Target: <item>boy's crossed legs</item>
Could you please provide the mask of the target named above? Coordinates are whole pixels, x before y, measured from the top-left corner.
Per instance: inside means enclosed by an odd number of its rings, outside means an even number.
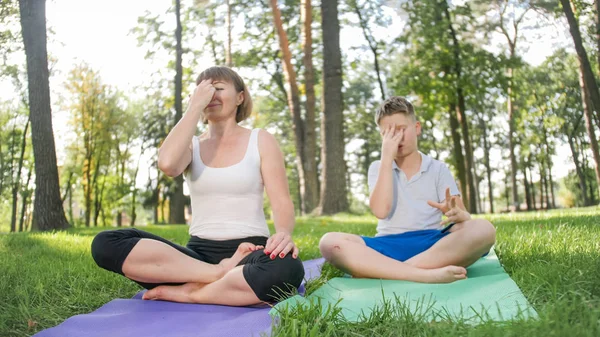
[[[431,283],[447,283],[466,278],[466,267],[472,264],[484,254],[488,252],[495,242],[495,229],[489,221],[481,219],[472,219],[455,225],[450,229],[450,233],[439,240],[430,248],[402,262],[386,256],[367,246],[364,240],[358,235],[343,233],[328,233],[323,236],[319,245],[321,253],[330,263],[355,277],[392,279]]]

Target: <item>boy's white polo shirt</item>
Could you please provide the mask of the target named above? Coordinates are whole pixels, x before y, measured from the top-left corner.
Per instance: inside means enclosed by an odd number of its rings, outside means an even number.
[[[460,193],[451,172],[445,164],[420,152],[422,159],[420,170],[409,181],[403,171],[399,169],[395,161],[392,161],[393,181],[395,185],[393,206],[387,218],[379,221],[377,227],[377,236],[396,234],[417,230],[432,229],[441,229],[442,211],[428,205],[427,201],[441,202],[445,200],[445,191],[449,187],[452,195],[459,195]],[[369,192],[372,193],[378,178],[381,161],[377,160],[370,165],[368,173],[368,180]]]

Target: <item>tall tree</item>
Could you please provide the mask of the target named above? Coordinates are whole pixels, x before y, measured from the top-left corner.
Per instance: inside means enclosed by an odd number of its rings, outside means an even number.
[[[596,59],[598,70],[598,75],[600,75],[600,0],[594,0],[594,22],[596,25],[595,29],[596,33],[594,37],[596,38]]]
[[[34,151],[36,182],[33,220],[32,229],[43,231],[58,229],[64,229],[69,226],[64,213],[62,201],[60,195],[54,137],[53,133],[50,98],[48,60],[47,56],[47,38],[45,10],[45,0],[19,0],[20,13],[22,33],[26,56],[31,127],[32,131],[32,143]]]
[[[582,69],[583,81],[588,92],[593,109],[596,114],[596,118],[600,120],[598,116],[600,113],[600,91],[593,72],[591,66],[586,50],[583,44],[583,41],[579,27],[579,24],[571,6],[570,0],[559,0],[568,22],[570,31],[578,58]]]
[[[183,53],[182,40],[181,7],[181,0],[175,0],[175,10],[176,24],[175,37],[176,43],[175,48],[176,54],[174,88],[175,86],[174,95],[175,117],[173,123],[173,127],[177,124],[183,115],[182,106],[183,69],[182,64],[182,57]],[[183,224],[186,222],[185,217],[185,213],[186,199],[183,193],[183,176],[181,175],[174,178],[174,183],[173,190],[171,191],[169,207],[169,223],[174,224]]]
[[[465,152],[465,167],[468,191],[462,191],[467,197],[467,207],[471,213],[477,213],[477,196],[474,175],[474,169],[473,150],[469,130],[469,124],[466,112],[465,95],[463,88],[462,77],[463,77],[462,70],[461,49],[453,23],[447,1],[443,0],[442,5],[452,44],[453,62],[453,70],[456,77],[455,80],[456,100],[457,98],[456,112],[461,128],[462,138]]]
[[[592,115],[592,106],[590,95],[585,82],[584,75],[584,71],[582,66],[580,62],[579,73],[579,82],[581,89],[582,103],[583,109],[583,113],[585,120],[585,124],[587,133],[590,140],[590,147],[592,151],[593,160],[595,164],[594,166],[594,170],[598,187],[598,191],[600,196],[600,152]]]
[[[367,1],[363,4],[359,4],[357,0],[351,0],[348,4],[357,16],[359,20],[359,24],[362,30],[364,37],[367,41],[369,48],[373,54],[374,62],[374,66],[381,97],[382,100],[385,100],[386,96],[380,68],[380,47],[378,42],[375,38],[369,27],[368,23],[368,19],[363,13],[363,8],[372,5],[372,1]]]
[[[226,8],[227,12],[226,17],[227,41],[226,56],[226,66],[231,67],[233,66],[232,55],[232,37],[231,33],[232,27],[231,19],[232,13],[232,8],[230,2],[230,0],[225,0]]]
[[[292,64],[292,57],[289,45],[288,37],[283,25],[281,14],[277,4],[277,0],[270,0],[274,26],[278,36],[285,79],[288,86],[287,95],[288,107],[292,116],[296,148],[296,159],[299,176],[302,209],[303,213],[310,213],[318,203],[318,180],[316,162],[314,159],[316,152],[316,146],[309,149],[309,143],[312,147],[316,142],[307,143],[308,133],[310,133],[314,136],[314,129],[310,132],[308,132],[308,114],[306,122],[302,117],[300,102],[300,95],[297,80],[296,72]],[[310,122],[314,127],[314,120]],[[309,158],[309,154],[312,154],[313,158]]]
[[[346,163],[344,157],[344,133],[343,126],[344,122],[343,111],[342,80],[342,66],[340,46],[340,28],[338,14],[338,0],[322,0],[321,5],[323,52],[323,115],[321,129],[322,149],[321,153],[322,157],[321,162],[323,166],[322,175],[320,210],[320,214],[331,214],[348,210],[347,188],[346,181]]]
[[[311,0],[301,0],[302,39],[304,72],[304,80],[306,97],[305,104],[305,116],[306,148],[305,152],[306,158],[306,184],[310,186],[308,190],[311,194],[308,199],[310,200],[306,208],[306,212],[310,212],[318,205],[319,201],[317,158],[317,149],[316,118],[315,114],[316,108],[316,102],[314,85],[315,81],[313,61],[313,51],[312,26],[313,18]]]
[[[20,153],[17,170],[13,184],[12,191],[12,207],[11,216],[10,231],[15,232],[17,228],[16,226],[17,214],[17,205],[18,201],[17,199],[18,193],[21,187],[21,174],[24,162],[25,153],[27,140],[28,136],[28,131],[30,120],[28,117],[22,136],[21,140]]]
[[[517,56],[517,46],[519,39],[519,29],[526,15],[531,7],[525,2],[524,8],[520,8],[520,13],[515,13],[515,7],[519,8],[524,4],[509,0],[501,0],[492,2],[499,12],[499,20],[496,25],[497,28],[507,40],[509,55],[509,66],[507,70],[508,81],[506,89],[507,91],[507,104],[509,131],[508,133],[510,162],[511,168],[512,200],[513,205],[517,211],[520,209],[520,203],[517,185],[517,173],[518,169],[517,162],[516,147],[517,143],[515,134],[516,130],[514,99],[514,88],[515,64]],[[512,13],[506,13],[512,9]]]

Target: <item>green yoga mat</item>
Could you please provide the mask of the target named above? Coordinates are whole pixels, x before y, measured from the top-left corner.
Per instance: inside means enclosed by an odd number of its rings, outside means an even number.
[[[389,301],[394,305],[400,304],[404,309],[429,321],[439,321],[449,319],[459,319],[474,324],[489,320],[501,321],[519,318],[536,318],[537,314],[516,284],[503,269],[493,249],[489,254],[468,268],[467,279],[448,284],[429,284],[401,281],[371,279],[333,278],[307,297],[295,296],[276,305],[271,311],[270,315],[277,316],[279,311],[286,306],[317,305],[324,307],[337,305],[346,320],[356,322],[368,317],[374,308],[381,307],[385,301]]]

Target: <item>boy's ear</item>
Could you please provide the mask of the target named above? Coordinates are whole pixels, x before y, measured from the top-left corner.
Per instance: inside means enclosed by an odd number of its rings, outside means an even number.
[[[415,122],[416,130],[416,135],[419,136],[421,135],[422,130],[421,123],[418,121]]]

